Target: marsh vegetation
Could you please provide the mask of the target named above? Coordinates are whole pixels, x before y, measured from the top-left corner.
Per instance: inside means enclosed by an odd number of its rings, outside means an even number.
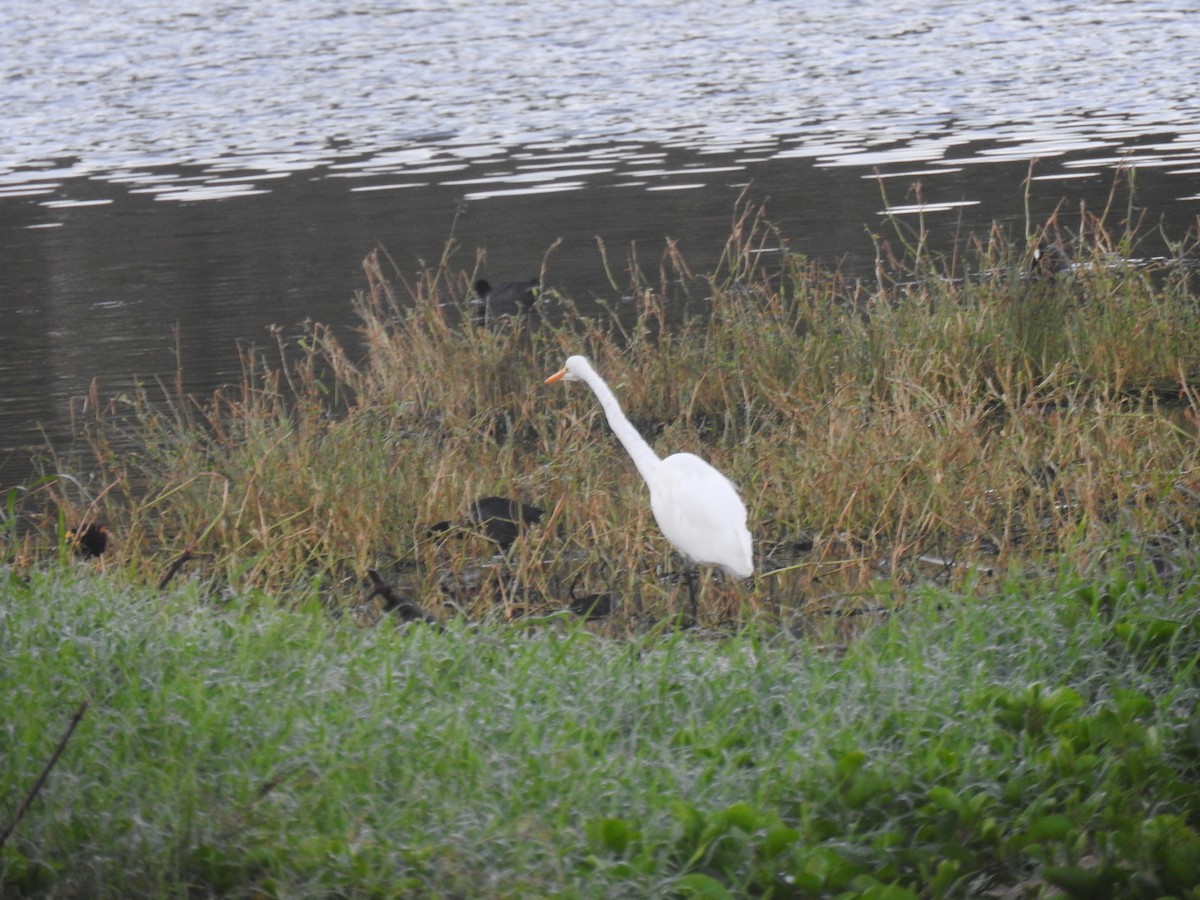
[[[1136,233],[1083,213],[1072,230],[1056,221],[1014,243],[998,230],[949,257],[931,255],[919,231],[881,239],[875,277],[859,280],[809,263],[753,208],[738,208],[719,269],[697,277],[672,245],[650,264],[634,251],[619,265],[602,245],[617,297],[607,317],[583,317],[543,273],[538,322],[477,323],[469,303],[476,272],[456,266],[456,250],[417,275],[402,275],[381,250],[367,257],[353,345],[314,322],[298,340],[246,352],[243,383],[198,399],[157,384],[122,398],[89,397],[78,413],[90,449],[84,463],[48,456],[45,477],[6,497],[0,691],[6,712],[0,794],[11,817],[80,701],[91,704],[46,787],[0,847],[0,887],[30,894],[118,893],[567,896],[1194,896],[1200,882],[1197,586],[1199,302],[1186,243],[1148,263]],[[644,486],[589,394],[542,385],[570,353],[587,354],[654,448],[699,453],[739,484],[755,539],[756,575],[746,582],[706,578],[693,615],[671,551],[649,515]],[[539,508],[497,540],[479,503],[497,496]],[[111,537],[102,554],[76,559],[66,534],[101,521]]]
[[[1015,247],[998,231],[954,256],[934,258],[914,235],[881,240],[876,278],[850,279],[798,257],[754,208],[739,209],[718,271],[696,277],[672,245],[650,267],[631,250],[623,268],[606,254],[616,295],[609,317],[581,317],[569,299],[544,290],[539,318],[483,328],[472,313],[472,273],[455,268],[452,244],[439,264],[405,277],[378,251],[365,260],[367,287],[356,300],[361,331],[350,344],[314,322],[300,339],[246,352],[244,380],[205,399],[180,396],[161,383],[118,398],[89,397],[78,413],[91,453],[64,479],[65,461],[51,459],[46,480],[10,502],[8,555],[36,559],[79,522],[102,521],[116,539],[105,565],[152,584],[183,557],[179,572],[217,590],[283,592],[315,584],[333,609],[355,606],[373,569],[438,617],[540,614],[565,608],[570,590],[619,597],[618,630],[663,622],[679,609],[678,563],[650,515],[644,486],[590,396],[542,385],[572,352],[586,354],[614,389],[632,422],[659,452],[693,451],[735,481],[749,507],[758,575],[744,586],[707,580],[697,625],[735,625],[758,615],[789,623],[818,610],[871,608],[929,577],[953,584],[1067,558],[1082,571],[1117,552],[1169,565],[1190,546],[1200,509],[1195,424],[1200,351],[1194,271],[1167,258],[1146,265],[1133,232],[1114,238],[1089,214],[1069,234],[1057,221]],[[548,511],[498,558],[487,540],[453,539],[429,526],[469,518],[471,504],[485,495],[510,498]],[[1042,270],[1032,256],[1039,245],[1071,262]]]

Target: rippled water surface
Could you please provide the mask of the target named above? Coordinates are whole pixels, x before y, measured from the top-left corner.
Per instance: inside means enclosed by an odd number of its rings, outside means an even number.
[[[681,4],[655,0],[615,4],[590,0],[553,4],[484,0],[466,5],[269,1],[250,4],[4,2],[6,43],[2,69],[6,122],[3,159],[9,165],[79,156],[81,172],[107,173],[164,162],[223,162],[280,171],[332,161],[339,138],[397,173],[423,167],[430,159],[473,159],[524,144],[628,141],[705,150],[731,147],[848,161],[879,143],[908,142],[911,158],[938,160],[973,140],[996,139],[1062,150],[1103,145],[1166,128],[1182,132],[1181,152],[1196,151],[1197,15],[1191,0],[1155,2],[842,2]]]
[[[547,282],[583,301],[609,293],[594,237],[615,248],[635,243],[654,259],[669,235],[700,268],[721,248],[737,194],[746,189],[804,252],[850,267],[870,259],[870,231],[881,225],[882,187],[895,214],[919,210],[949,233],[1023,221],[1021,181],[1036,158],[1032,198],[1038,213],[1104,202],[1118,166],[1136,167],[1137,203],[1174,237],[1181,237],[1200,212],[1200,27],[1194,2],[946,2],[708,3],[632,2],[404,4],[272,0],[251,4],[50,2],[0,2],[0,110],[0,379],[0,488],[27,476],[24,447],[65,439],[69,401],[97,378],[102,394],[125,390],[134,377],[174,379],[177,328],[186,385],[202,392],[237,374],[237,341],[266,342],[265,325],[315,319],[346,324],[362,257],[378,244],[411,271],[437,257],[451,232],[464,248],[464,268],[485,248],[484,274],[496,280],[536,275],[552,242],[563,241],[547,262]]]

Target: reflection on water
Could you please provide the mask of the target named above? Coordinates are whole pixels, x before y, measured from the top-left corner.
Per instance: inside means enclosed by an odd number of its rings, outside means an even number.
[[[599,235],[618,262],[635,242],[640,260],[653,268],[668,236],[700,272],[715,259],[729,230],[735,198],[746,188],[799,250],[850,270],[867,271],[884,214],[920,216],[943,240],[981,231],[997,220],[1019,235],[1025,225],[1021,180],[1037,158],[1030,199],[1035,216],[1106,203],[1117,166],[1135,167],[1138,204],[1175,239],[1194,223],[1200,203],[1200,62],[1193,0],[981,4],[836,0],[816,8],[757,0],[731,4],[577,1],[549,15],[531,3],[485,0],[463,7],[289,0],[191,11],[133,0],[115,17],[99,6],[52,1],[48,4],[2,3],[6,24],[0,78],[5,124],[0,140],[0,489],[27,476],[21,447],[65,438],[68,403],[97,377],[102,395],[126,390],[134,377],[174,383],[176,327],[186,388],[203,392],[238,373],[237,341],[268,342],[265,326],[314,319],[348,325],[349,297],[362,284],[360,259],[380,244],[408,271],[436,261],[452,232],[463,249],[456,261],[470,269],[476,247],[488,250],[481,274],[496,282],[538,274],[547,251],[546,284],[580,300],[614,299],[595,244]]]

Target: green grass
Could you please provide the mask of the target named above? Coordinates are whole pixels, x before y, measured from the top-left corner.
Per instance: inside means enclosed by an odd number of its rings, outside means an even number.
[[[0,600],[0,827],[8,823],[82,700],[90,707],[39,795],[0,852],[0,892],[5,896],[580,896],[967,897],[1018,887],[1025,896],[1133,897],[1200,896],[1200,622],[1196,573],[1166,583],[1118,572],[1093,582],[1066,575],[1032,592],[1028,582],[1008,582],[990,598],[931,589],[850,640],[832,620],[803,638],[768,627],[709,642],[681,634],[614,641],[568,625],[363,628],[329,615],[314,596],[285,610],[261,595],[214,602],[191,587],[164,595],[75,567],[6,582]]]
[[[1043,236],[1065,240],[1079,267],[1053,276],[1027,274],[1028,248],[997,233],[945,258],[929,254],[924,234],[882,241],[874,280],[855,280],[808,263],[754,210],[741,208],[719,270],[697,278],[670,243],[652,276],[632,256],[610,314],[586,316],[548,286],[544,326],[490,331],[472,325],[462,304],[474,275],[446,259],[412,276],[369,256],[355,347],[314,324],[301,341],[247,354],[242,382],[200,399],[147,388],[119,398],[89,398],[85,460],[46,456],[44,477],[3,495],[0,519],[0,826],[15,825],[0,850],[0,896],[105,896],[1200,897],[1200,577],[1193,552],[1200,519],[1200,301],[1187,266],[1136,263],[1141,237],[1086,214],[1065,238],[1053,219]],[[541,383],[573,352],[587,353],[655,448],[700,452],[738,482],[748,505],[759,573],[748,583],[706,583],[695,622],[684,619],[675,562],[648,513],[646,491],[586,389]],[[486,493],[542,504],[549,514],[501,563],[483,543],[428,532]],[[441,623],[403,627],[362,603],[371,569]],[[64,534],[91,519],[107,523],[116,543],[100,560],[74,560]],[[584,624],[561,611],[575,589],[619,599],[608,620]],[[17,813],[83,702],[87,709],[26,814]]]

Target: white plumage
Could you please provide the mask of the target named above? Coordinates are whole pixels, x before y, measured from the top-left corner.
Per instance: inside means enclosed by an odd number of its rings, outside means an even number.
[[[586,382],[593,391],[604,410],[610,426],[627,451],[650,490],[651,509],[663,534],[680,553],[693,563],[718,566],[737,578],[748,578],[753,572],[752,540],[746,525],[747,511],[735,487],[721,472],[699,457],[690,453],[678,453],[660,459],[625,416],[615,396],[584,356],[569,357],[563,369],[546,379],[546,384],[561,380]]]

